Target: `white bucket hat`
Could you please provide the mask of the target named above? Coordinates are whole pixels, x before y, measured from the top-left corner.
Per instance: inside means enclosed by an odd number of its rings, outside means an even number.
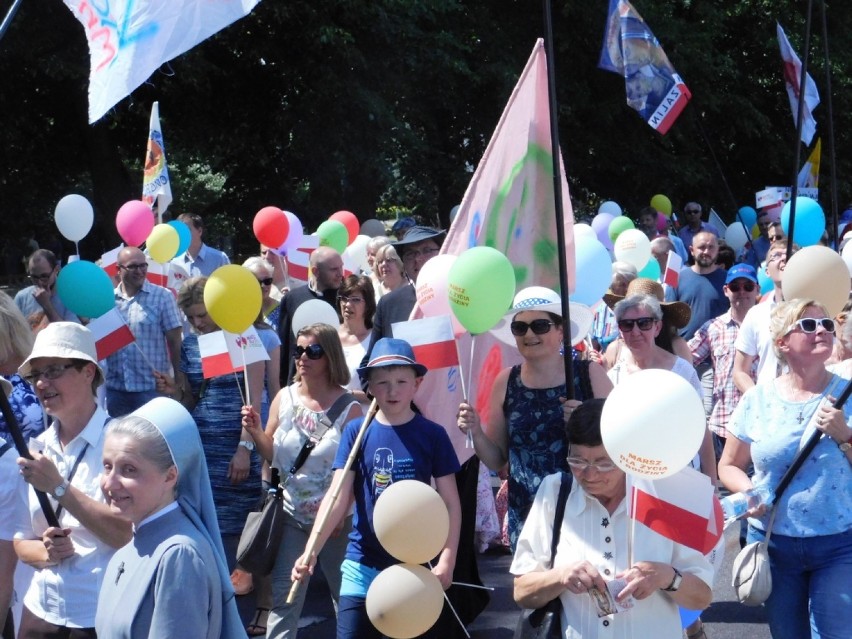
[[[21,375],[28,375],[31,370],[30,362],[38,358],[63,358],[81,360],[93,363],[97,370],[96,382],[99,386],[104,380],[103,371],[98,363],[95,339],[91,331],[82,325],[71,322],[52,322],[36,335],[33,350],[19,368]]]
[[[504,343],[515,345],[515,338],[510,331],[510,324],[518,313],[525,311],[541,311],[551,313],[562,317],[562,308],[560,295],[553,290],[540,286],[531,286],[519,291],[514,298],[511,311],[504,316],[492,330],[493,334]],[[573,347],[584,339],[591,328],[593,320],[593,313],[589,307],[579,303],[569,302],[571,337],[571,343]]]

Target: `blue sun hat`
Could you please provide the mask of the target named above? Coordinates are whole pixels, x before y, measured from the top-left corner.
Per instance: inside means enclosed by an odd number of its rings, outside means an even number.
[[[418,377],[424,376],[428,370],[426,366],[417,362],[411,345],[404,340],[395,338],[382,338],[375,343],[371,353],[371,358],[366,366],[358,368],[357,372],[362,378],[366,377],[370,370],[387,366],[408,366],[414,369]]]

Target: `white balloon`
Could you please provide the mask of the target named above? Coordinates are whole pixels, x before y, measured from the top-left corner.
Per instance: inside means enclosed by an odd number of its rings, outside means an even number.
[[[745,246],[749,239],[749,235],[744,226],[741,222],[738,221],[731,224],[727,229],[725,235],[725,242],[732,248],[735,253],[739,253]]]
[[[320,323],[329,324],[335,328],[339,328],[340,322],[336,310],[328,303],[319,299],[311,299],[299,305],[293,315],[292,322],[292,330],[294,338],[300,329],[311,324]]]
[[[619,204],[614,201],[604,201],[600,206],[597,213],[607,213],[613,215],[614,217],[621,216],[623,213],[622,209]]]
[[[846,264],[848,269],[850,273],[850,277],[852,277],[852,241],[848,241],[842,250],[841,255],[842,258]]]
[[[394,483],[382,492],[376,503],[373,516],[373,522],[376,536],[384,549],[396,559],[407,563],[420,564],[430,561],[435,558],[446,545],[449,529],[449,515],[445,504],[438,493],[428,484],[414,480],[403,480]]]
[[[614,253],[616,260],[629,263],[636,267],[637,271],[641,271],[647,264],[651,256],[650,241],[645,233],[638,229],[628,229],[619,234],[614,245]]]
[[[423,566],[410,564],[400,564],[387,567],[376,577],[368,588],[365,605],[367,614],[374,627],[386,636],[395,639],[407,639],[421,635],[431,628],[439,618],[443,605],[443,590],[437,577]]]
[[[703,440],[706,428],[703,402],[691,384],[680,376],[668,370],[649,369],[640,371],[624,378],[608,396],[601,415],[601,435],[603,444],[613,462],[627,473],[640,477],[655,479],[671,476],[686,466],[695,456]]]
[[[345,250],[343,254],[344,261],[349,257],[356,268],[356,272],[358,271],[365,272],[369,270],[369,265],[367,261],[367,245],[371,238],[365,235],[359,234]]]
[[[360,225],[360,233],[369,237],[386,236],[387,234],[384,224],[380,221],[376,219],[369,219]]]
[[[590,225],[583,223],[576,223],[573,228],[574,230],[574,235],[575,239],[581,237],[588,237],[595,240],[599,240],[595,231]]]
[[[77,242],[83,239],[91,229],[94,217],[92,205],[85,197],[75,194],[69,194],[62,198],[58,203],[55,210],[55,222],[58,229],[63,236],[70,241]]]

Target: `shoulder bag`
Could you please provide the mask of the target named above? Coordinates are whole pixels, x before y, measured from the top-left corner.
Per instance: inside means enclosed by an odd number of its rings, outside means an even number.
[[[562,602],[558,596],[540,608],[522,610],[522,611],[512,639],[559,639],[564,636],[561,627]],[[567,498],[571,488],[573,478],[571,474],[563,472],[561,476],[561,481],[556,506],[551,547],[550,565],[552,569],[561,532],[561,526],[565,510]]]
[[[283,487],[295,474],[304,463],[318,442],[308,436],[303,444],[283,483],[273,482],[273,486],[266,493],[261,502],[259,510],[248,514],[237,549],[237,562],[246,570],[254,574],[265,575],[270,574],[274,566],[283,534],[285,514],[282,505]],[[335,401],[325,414],[328,424],[328,429],[332,427],[341,414],[355,401],[351,393],[346,392]]]

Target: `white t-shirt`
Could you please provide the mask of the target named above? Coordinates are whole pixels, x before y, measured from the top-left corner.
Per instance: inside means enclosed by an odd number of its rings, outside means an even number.
[[[771,311],[778,304],[773,300],[757,304],[748,311],[740,327],[735,343],[736,349],[747,355],[759,357],[756,384],[761,384],[769,382],[778,376],[778,361],[773,348],[769,324]]]

